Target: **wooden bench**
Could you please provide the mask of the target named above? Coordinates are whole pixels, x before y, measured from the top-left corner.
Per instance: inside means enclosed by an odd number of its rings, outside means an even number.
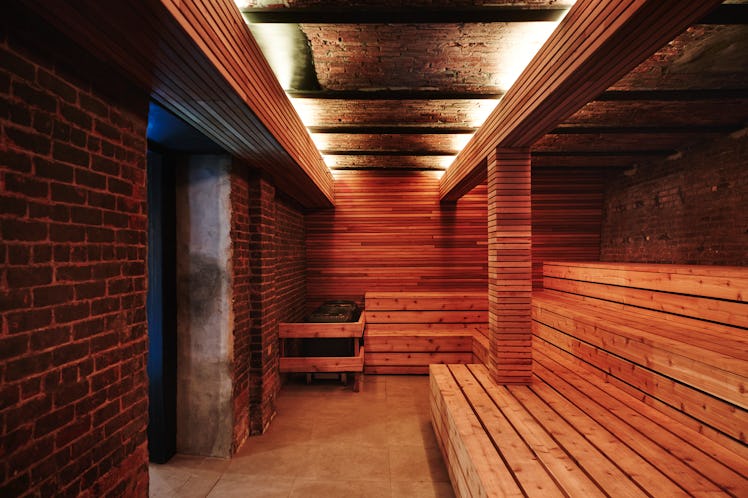
[[[471,363],[485,360],[487,348],[487,293],[409,292],[366,292],[365,299],[366,329],[364,342],[366,346],[365,361],[365,373],[382,374],[427,374],[429,363]]]
[[[528,386],[499,386],[491,381],[483,365],[431,365],[432,420],[457,496],[606,496],[677,496],[700,495],[748,496],[748,447],[746,443],[746,388],[748,377],[748,291],[748,269],[592,263],[548,263],[544,271],[545,290],[533,294],[533,383]]]

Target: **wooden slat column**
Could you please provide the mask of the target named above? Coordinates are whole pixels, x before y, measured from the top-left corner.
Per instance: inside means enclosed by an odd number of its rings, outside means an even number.
[[[531,240],[531,158],[529,148],[503,149],[497,148],[487,156],[488,196],[488,242],[489,336],[490,342],[489,369],[494,380],[501,384],[529,383],[531,378],[531,303],[532,281]]]

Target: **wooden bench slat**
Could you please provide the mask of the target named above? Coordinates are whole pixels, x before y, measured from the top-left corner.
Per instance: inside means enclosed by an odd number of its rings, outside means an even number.
[[[366,310],[366,319],[367,323],[480,323],[488,321],[488,316],[486,311],[391,311],[372,311]]]
[[[574,309],[583,308],[585,312],[606,320],[635,324],[644,330],[651,329],[661,336],[740,359],[744,361],[748,361],[748,332],[740,328],[693,319],[629,306],[588,296],[573,295],[555,290],[545,290],[534,293],[536,306],[542,301],[556,301]]]
[[[529,495],[541,495],[548,498],[556,496],[560,497],[564,496],[555,481],[515,429],[502,414],[468,368],[464,365],[453,365],[449,367],[452,374],[469,401],[472,408],[477,415],[501,456],[509,466],[515,478],[519,483],[525,493]]]
[[[493,384],[484,365],[469,365],[469,368],[475,377],[482,385],[495,404],[522,436],[528,446],[532,448],[549,473],[559,485],[563,489],[571,496],[578,496],[593,497],[606,495],[577,464],[576,458],[570,456],[534,417],[508,393],[507,388]]]
[[[748,314],[746,303],[729,301],[724,301],[694,296],[676,295],[651,290],[622,287],[592,282],[569,280],[547,276],[543,280],[543,288],[547,290],[551,289],[566,293],[588,296],[606,300],[612,295],[616,295],[616,299],[620,300],[619,309],[625,309],[625,305],[651,309],[663,312],[689,316],[700,316],[707,320],[748,328]]]
[[[472,353],[473,349],[473,334],[436,336],[432,335],[408,335],[379,337],[370,335],[366,337],[366,344],[368,353],[399,352],[417,351],[428,352],[467,352]]]
[[[579,340],[537,322],[533,322],[533,331],[536,336],[569,352],[592,365],[596,365],[601,371],[632,386],[639,393],[637,386],[646,386],[647,394],[700,420],[706,421],[713,427],[736,439],[745,438],[744,429],[748,423],[745,410],[737,410],[731,405],[674,381],[654,371],[647,370],[624,359],[601,350]]]
[[[366,293],[366,310],[371,311],[378,311],[387,310],[392,311],[427,310],[436,311],[465,310],[486,311],[489,307],[486,293],[455,294],[431,293],[426,294],[420,293],[416,294],[410,293]]]
[[[683,490],[703,492],[715,492],[719,491],[715,485],[698,476],[694,470],[688,468],[643,436],[636,428],[623,423],[598,405],[556,378],[550,372],[535,364],[535,374],[542,381],[533,385],[533,390],[557,413],[569,423],[583,428],[582,432],[600,451],[607,455],[615,455],[614,461],[625,473],[641,487],[655,496],[684,496],[688,494]],[[685,481],[689,488],[682,488],[678,481]],[[671,472],[674,468],[679,470],[678,474]]]
[[[543,382],[562,391],[565,385],[575,389],[589,400],[584,411],[596,413],[595,419],[607,426],[641,453],[653,452],[647,459],[657,462],[659,468],[694,495],[696,491],[713,492],[725,489],[737,494],[742,490],[748,489],[748,463],[706,437],[693,431],[683,435],[684,426],[675,423],[660,412],[618,390],[612,390],[602,381],[598,381],[579,370],[579,365],[568,356],[564,357],[558,350],[549,346],[536,348],[536,373]],[[616,391],[624,401],[613,395],[612,391]],[[681,429],[681,435],[673,431],[674,427]]]
[[[510,471],[503,464],[496,450],[470,406],[446,366],[431,365],[430,374],[436,393],[435,397],[439,403],[443,403],[445,418],[442,430],[446,432],[445,436],[453,444],[457,467],[465,470],[464,496],[513,496],[520,497],[524,496],[514,480]]]
[[[590,281],[607,284],[669,292],[680,294],[693,295],[744,302],[748,301],[748,269],[740,267],[714,267],[651,264],[645,265],[625,264],[585,263],[578,264],[545,262],[543,275],[572,280]]]
[[[408,352],[404,353],[395,352],[381,353],[371,353],[367,350],[365,361],[367,367],[372,366],[384,366],[388,365],[395,366],[411,366],[435,364],[464,363],[469,363],[472,358],[472,352],[437,352],[429,353],[425,352],[417,353],[412,353]]]
[[[567,316],[568,308],[551,306],[547,303],[534,309],[533,316],[536,322],[567,333],[594,346],[626,359],[626,360],[712,394],[743,408],[748,407],[748,395],[745,391],[748,380],[742,370],[748,363],[713,352],[707,355],[705,351],[651,335],[642,331],[638,337],[627,325],[604,321],[599,321],[581,314],[576,314],[572,317]]]
[[[552,409],[527,386],[508,386],[509,391],[543,426],[558,442],[567,451],[572,454],[588,475],[607,493],[613,496],[647,496],[642,489],[629,479],[623,471],[603,453],[590,443],[578,429],[559,417]]]

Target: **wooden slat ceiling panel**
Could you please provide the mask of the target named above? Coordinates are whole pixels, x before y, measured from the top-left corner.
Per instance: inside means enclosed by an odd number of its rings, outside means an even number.
[[[234,6],[229,0],[207,1],[194,0],[175,3],[164,1],[104,3],[91,0],[71,4],[60,2],[45,3],[27,2],[48,20],[102,59],[110,60],[159,102],[230,152],[254,166],[265,170],[276,179],[279,188],[309,207],[330,206],[334,198],[332,178],[298,117],[281,89]],[[94,46],[89,40],[98,40]]]

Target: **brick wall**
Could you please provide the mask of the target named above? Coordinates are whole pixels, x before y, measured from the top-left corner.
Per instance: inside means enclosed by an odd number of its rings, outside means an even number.
[[[741,136],[726,137],[684,152],[680,158],[646,166],[612,176],[608,181],[604,206],[601,248],[601,260],[607,261],[731,265],[748,265],[748,173],[748,136],[744,131]]]
[[[80,51],[38,24],[23,25],[23,16],[9,14],[0,25],[0,216],[2,239],[0,244],[2,328],[0,334],[0,496],[32,495],[146,496],[148,487],[146,429],[147,419],[146,336],[146,211],[145,174],[147,97],[117,85],[109,70],[96,69]],[[38,50],[30,41],[40,38],[48,45]],[[74,71],[66,69],[65,60],[78,61]],[[44,57],[52,46],[57,60]]]
[[[305,235],[305,220],[304,215],[298,207],[291,201],[276,197],[276,253],[277,257],[276,276],[276,306],[279,321],[286,322],[300,321],[304,319],[306,300],[306,268]]]
[[[233,379],[234,429],[232,447],[232,453],[238,449],[249,435],[249,399],[251,330],[250,299],[250,280],[251,276],[250,257],[249,189],[246,168],[235,163],[231,177],[231,236],[232,246],[233,298],[234,329],[233,336],[234,372]]]
[[[251,276],[250,281],[250,314],[252,321],[250,355],[250,433],[262,434],[275,414],[275,399],[279,390],[277,316],[273,301],[275,293],[275,187],[270,183],[261,177],[251,177],[249,183],[250,255]]]
[[[266,430],[276,412],[275,400],[280,389],[278,322],[283,321],[295,321],[303,318],[306,295],[305,233],[304,216],[294,203],[277,195],[273,184],[262,177],[251,174],[248,181],[249,245],[249,275],[250,341],[247,349],[249,356],[249,422],[251,434],[261,434]],[[235,362],[244,361],[237,358],[235,349]],[[235,202],[234,207],[244,208]],[[238,241],[234,239],[235,249]]]

